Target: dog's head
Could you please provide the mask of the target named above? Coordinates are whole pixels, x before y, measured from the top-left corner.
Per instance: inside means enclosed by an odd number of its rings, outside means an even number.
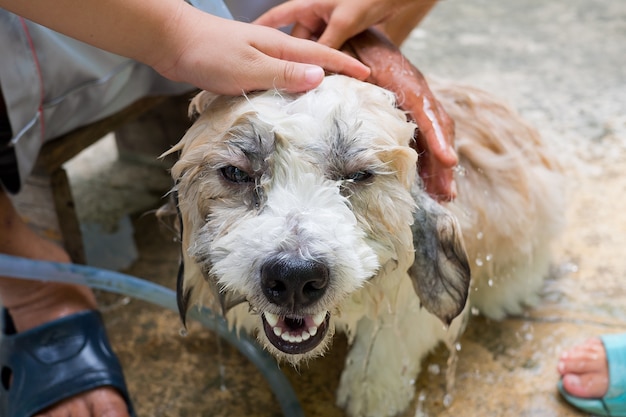
[[[332,332],[333,315],[340,313],[342,302],[383,272],[399,268],[409,270],[422,305],[448,323],[464,308],[469,280],[469,270],[457,224],[444,208],[428,198],[416,173],[417,153],[409,146],[416,128],[395,105],[394,95],[384,89],[342,76],[330,76],[317,89],[296,96],[275,91],[258,93],[245,97],[219,97],[203,92],[193,100],[191,108],[199,117],[175,149],[181,154],[173,169],[181,221],[184,270],[178,289],[179,305],[183,318],[190,304],[201,303],[225,311],[241,302],[247,302],[259,329],[259,338],[273,353],[292,362],[321,353]]]

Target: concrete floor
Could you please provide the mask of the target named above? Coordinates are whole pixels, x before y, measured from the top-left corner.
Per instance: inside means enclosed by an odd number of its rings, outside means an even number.
[[[442,1],[405,44],[404,51],[425,74],[448,78],[484,88],[505,99],[537,127],[562,158],[568,174],[567,229],[555,248],[553,276],[547,281],[540,305],[521,316],[495,322],[474,316],[461,342],[452,402],[444,405],[447,353],[443,347],[428,357],[416,385],[416,398],[403,416],[522,416],[541,417],[582,415],[565,404],[556,392],[558,353],[568,346],[600,333],[626,331],[626,216],[621,209],[626,202],[626,48],[626,2],[613,0],[450,0]],[[100,297],[112,342],[123,363],[134,402],[139,416],[278,416],[283,415],[264,377],[237,350],[194,322],[183,337],[177,315],[139,301],[102,293]],[[161,230],[149,210],[159,205],[159,199],[170,183],[161,170],[117,161],[110,137],[76,162],[75,167],[89,166],[90,170],[74,169],[75,194],[87,223],[101,222],[106,210],[132,212],[138,257],[125,272],[174,288],[179,248],[171,233]],[[283,369],[298,396],[307,417],[337,417],[345,415],[334,404],[334,396],[347,342],[339,336],[327,356],[297,370]],[[104,208],[96,201],[107,201]]]

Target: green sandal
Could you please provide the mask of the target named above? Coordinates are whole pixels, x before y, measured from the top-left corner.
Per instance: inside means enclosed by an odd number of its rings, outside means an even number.
[[[605,396],[601,398],[584,398],[576,397],[566,392],[560,380],[558,384],[558,388],[564,398],[572,405],[579,409],[598,416],[621,417],[626,417],[626,333],[605,335],[600,337],[606,350],[609,369],[609,389]]]

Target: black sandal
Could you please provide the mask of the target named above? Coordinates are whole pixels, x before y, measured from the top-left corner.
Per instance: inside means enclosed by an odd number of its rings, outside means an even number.
[[[110,386],[118,390],[126,401],[130,416],[135,416],[119,361],[110,346],[100,313],[94,310],[85,311],[58,319],[21,333],[16,333],[12,320],[7,310],[3,309],[4,322],[0,339],[0,417],[30,417],[44,409],[74,395],[102,386]]]

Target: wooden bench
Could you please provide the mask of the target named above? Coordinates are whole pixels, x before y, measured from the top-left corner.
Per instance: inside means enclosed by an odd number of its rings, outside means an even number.
[[[127,157],[156,161],[158,156],[181,138],[190,123],[187,117],[187,106],[191,96],[187,94],[183,96],[171,97],[150,97],[139,100],[119,112],[99,121],[77,129],[44,145],[31,176],[25,180],[23,190],[14,199],[14,203],[28,224],[42,235],[63,245],[70,255],[73,262],[83,264],[86,260],[83,238],[70,183],[64,164],[107,135],[114,132],[119,153]]]

